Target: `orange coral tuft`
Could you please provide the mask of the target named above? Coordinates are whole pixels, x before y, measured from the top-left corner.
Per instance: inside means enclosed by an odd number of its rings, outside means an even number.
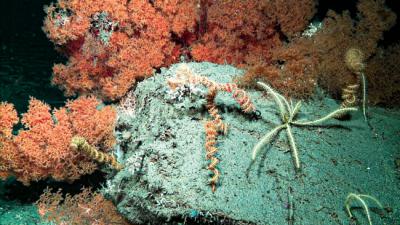
[[[67,195],[64,198],[60,190],[54,193],[53,193],[47,188],[36,203],[39,215],[44,219],[52,222],[56,224],[85,224],[108,225],[112,224],[129,225],[129,223],[120,215],[112,202],[106,199],[99,193],[93,193],[89,188],[82,189],[82,192],[73,196]]]
[[[51,177],[58,180],[72,181],[78,179],[82,175],[91,173],[97,168],[96,164],[83,154],[78,154],[70,148],[70,143],[73,136],[78,135],[85,137],[89,143],[103,150],[109,150],[115,142],[113,135],[114,126],[116,117],[116,112],[112,107],[108,106],[98,109],[100,103],[95,97],[81,97],[74,101],[68,102],[65,108],[55,109],[52,114],[48,105],[32,97],[29,104],[28,112],[24,114],[21,121],[27,130],[20,130],[18,134],[4,144],[5,146],[0,155],[0,162],[4,163],[4,168],[0,169],[3,173],[2,178],[4,178],[8,175],[14,175],[22,182],[27,185],[31,181],[35,181]]]
[[[202,0],[140,1],[107,0],[103,1],[99,0],[90,1],[86,0],[58,0],[58,4],[52,4],[46,8],[47,14],[43,28],[50,40],[61,46],[70,58],[66,65],[58,64],[53,67],[54,78],[52,82],[65,91],[66,95],[85,94],[90,93],[107,100],[119,99],[139,80],[152,75],[155,69],[177,62],[181,56],[201,61],[210,61],[216,63],[231,63],[238,66],[257,65],[271,62],[273,50],[282,45],[283,35],[290,39],[296,36],[304,29],[315,12],[316,0],[275,0],[271,1],[263,0],[215,1]]]
[[[64,50],[70,58],[67,64],[56,64],[53,69],[53,84],[57,85],[64,90],[67,96],[78,94],[94,94],[104,99],[111,100],[119,99],[133,86],[137,79],[142,79],[152,74],[154,69],[177,61],[180,50],[177,44],[172,41],[171,32],[183,33],[186,31],[193,30],[195,22],[192,13],[196,10],[189,11],[191,6],[195,7],[193,1],[162,3],[158,2],[156,7],[147,1],[131,1],[127,3],[121,0],[69,1],[59,0],[57,4],[46,7],[47,15],[44,26],[44,30],[50,39]],[[172,10],[176,5],[185,6],[184,12]]]
[[[347,67],[344,58],[348,49],[359,49],[363,54],[365,61],[365,65],[368,65],[368,59],[377,52],[378,41],[383,40],[383,33],[391,28],[394,24],[396,20],[396,14],[386,7],[384,0],[359,0],[357,4],[358,13],[356,23],[352,18],[349,11],[345,11],[341,14],[329,10],[327,17],[323,22],[323,29],[315,34],[313,38],[314,47],[313,45],[314,53],[318,58],[317,69],[319,76],[319,84],[330,92],[335,97],[339,98],[341,95],[342,88],[352,84],[358,83],[358,77],[354,74],[352,70]],[[366,70],[366,75],[370,78]],[[339,35],[331,35],[333,34],[341,34]]]
[[[10,138],[12,135],[12,129],[15,124],[18,123],[19,119],[17,113],[12,104],[1,102],[0,105],[0,141],[1,143],[1,138]]]

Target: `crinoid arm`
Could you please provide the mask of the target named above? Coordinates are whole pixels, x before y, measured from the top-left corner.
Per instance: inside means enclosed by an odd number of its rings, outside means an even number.
[[[300,170],[300,160],[298,154],[298,150],[295,141],[290,125],[287,125],[287,133],[288,139],[292,153],[294,163],[296,170]]]
[[[289,121],[293,121],[294,117],[297,115],[300,110],[302,103],[302,101],[298,101],[293,109],[291,109]]]
[[[357,111],[357,108],[353,107],[350,107],[346,108],[340,108],[319,119],[318,119],[311,121],[303,121],[305,122],[299,121],[295,121],[291,122],[292,124],[300,126],[308,126],[319,125],[324,122],[328,120],[337,116],[338,115],[352,111]]]
[[[363,198],[365,198],[371,200],[377,205],[382,209],[383,207],[381,203],[375,198],[369,195],[361,194],[349,193],[346,199],[345,203],[345,207],[348,214],[352,219],[353,216],[350,209],[350,204],[353,199],[356,200],[358,200],[361,204],[365,211],[370,225],[372,225],[371,217],[369,212],[369,208],[367,204],[364,200]]]
[[[272,130],[270,131],[265,135],[263,137],[254,147],[252,153],[252,160],[256,160],[255,159],[258,153],[263,147],[271,142],[274,137],[278,134],[280,130],[287,127],[287,124],[283,124],[276,127]]]
[[[289,114],[288,113],[288,109],[284,107],[286,105],[287,108],[289,105],[285,98],[278,93],[268,85],[265,83],[261,82],[257,82],[258,85],[263,88],[273,96],[274,100],[278,107],[280,112],[281,119],[284,119],[285,115]]]

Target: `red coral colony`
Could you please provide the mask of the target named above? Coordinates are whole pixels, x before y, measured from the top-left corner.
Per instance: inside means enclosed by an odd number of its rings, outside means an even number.
[[[119,100],[139,80],[152,75],[155,69],[172,64],[183,58],[222,64],[227,63],[246,68],[248,73],[238,81],[243,85],[253,85],[257,79],[265,79],[284,94],[302,98],[311,96],[318,82],[335,96],[339,96],[342,88],[354,82],[354,76],[344,65],[343,60],[334,60],[342,57],[348,47],[362,47],[367,56],[372,58],[373,54],[377,52],[377,42],[383,38],[382,34],[393,26],[396,16],[385,6],[384,1],[362,0],[357,5],[358,13],[355,25],[347,10],[340,14],[330,11],[322,23],[322,28],[312,36],[301,33],[306,29],[316,12],[317,0],[253,0],[219,1],[206,0],[138,1],[110,0],[99,1],[60,0],[44,9],[47,14],[43,28],[49,39],[70,58],[66,64],[56,64],[53,68],[53,83],[62,88],[67,96],[78,94],[94,94],[104,100]],[[387,82],[375,77],[369,77],[373,82],[372,87]],[[380,95],[372,93],[371,98],[377,103],[382,103]],[[376,73],[376,69],[370,67],[371,74]],[[389,78],[395,81],[397,76]],[[394,93],[399,90],[390,90]]]
[[[44,30],[48,36],[69,58],[68,64],[56,64],[53,69],[54,74],[53,83],[64,89],[67,95],[92,93],[107,100],[112,100],[120,98],[130,89],[137,79],[142,79],[152,74],[154,69],[163,66],[167,66],[178,60],[180,55],[195,36],[197,1],[190,0],[186,1],[155,1],[151,2],[145,1],[138,1],[108,0],[82,1],[78,0],[68,1],[62,0],[46,8],[47,16],[45,20]]]
[[[13,125],[19,121],[16,112],[11,104],[4,104],[0,105],[0,142],[2,146],[0,157],[0,178],[4,179],[10,176],[14,176],[20,181],[27,185],[32,181],[36,181],[51,177],[56,180],[63,181],[73,181],[79,178],[83,175],[92,173],[97,169],[97,165],[89,158],[70,149],[70,143],[73,136],[78,135],[86,138],[89,143],[100,148],[104,151],[109,151],[114,143],[115,139],[113,133],[116,116],[116,111],[110,106],[106,106],[101,109],[96,109],[100,102],[95,97],[81,97],[76,100],[68,102],[65,108],[55,109],[52,114],[48,105],[34,98],[30,100],[28,112],[23,115],[22,122],[26,129],[20,130],[18,135],[13,136],[11,132]]]
[[[210,61],[216,63],[231,63],[240,66],[271,62],[273,49],[283,45],[281,35],[294,36],[304,29],[315,12],[315,2],[311,0],[293,1],[262,1],[258,0],[220,1],[193,0],[179,1],[128,1],[117,0],[73,1],[60,0],[46,8],[47,16],[45,20],[44,30],[49,38],[70,58],[67,64],[56,64],[53,68],[54,75],[53,83],[64,89],[67,95],[91,93],[108,100],[120,99],[136,81],[151,75],[155,69],[177,62],[180,57],[189,57],[199,61]]]

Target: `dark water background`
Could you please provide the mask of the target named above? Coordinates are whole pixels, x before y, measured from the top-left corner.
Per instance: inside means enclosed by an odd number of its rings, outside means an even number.
[[[50,0],[37,0],[33,1],[25,0],[10,1],[0,0],[0,101],[6,101],[14,104],[18,112],[25,112],[30,95],[44,101],[54,106],[58,106],[62,105],[65,99],[61,91],[56,87],[51,86],[50,82],[52,66],[55,62],[61,62],[66,60],[59,53],[54,50],[54,46],[46,37],[44,33],[41,29],[44,16],[43,5],[49,4]]]
[[[51,85],[52,67],[54,63],[66,62],[67,58],[63,56],[54,49],[54,45],[47,38],[42,29],[44,15],[43,6],[49,4],[51,0],[20,0],[12,1],[0,0],[0,102],[6,101],[14,104],[19,114],[24,113],[27,109],[29,98],[34,97],[45,102],[53,107],[60,107],[64,105],[67,98],[63,96],[63,92],[56,87]],[[82,187],[93,187],[94,191],[104,180],[104,176],[100,171],[93,174],[84,176],[72,185],[67,183],[47,181],[34,182],[29,186],[25,186],[11,178],[6,181],[0,181],[0,225],[3,225],[4,214],[15,209],[23,210],[22,206],[31,205],[36,201],[47,186],[51,186],[55,190],[62,188],[64,192],[73,193],[79,193]],[[32,209],[29,206],[27,210]],[[19,125],[14,128],[18,129]]]

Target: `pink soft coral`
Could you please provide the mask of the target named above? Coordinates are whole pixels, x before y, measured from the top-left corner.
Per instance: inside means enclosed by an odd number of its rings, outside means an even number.
[[[65,108],[56,109],[50,114],[50,107],[44,103],[36,99],[30,99],[28,112],[23,115],[22,122],[26,129],[20,131],[18,135],[8,140],[5,144],[0,155],[0,160],[5,166],[0,169],[3,179],[8,175],[14,175],[19,180],[25,184],[29,184],[30,181],[34,181],[51,177],[57,180],[72,181],[77,179],[82,175],[92,173],[98,166],[85,156],[70,149],[70,143],[73,136],[78,135],[86,138],[89,143],[103,150],[109,150],[114,143],[113,131],[116,117],[116,112],[111,106],[105,106],[101,109],[97,109],[100,103],[95,97],[82,97],[76,100],[68,102]]]
[[[109,225],[111,224],[128,225],[130,224],[118,213],[117,209],[111,201],[106,199],[99,193],[95,193],[88,189],[83,189],[82,192],[73,196],[68,195],[64,197],[60,190],[51,194],[51,189],[46,189],[37,202],[38,212],[41,218],[56,224],[76,224]]]
[[[12,129],[15,124],[18,123],[19,119],[17,115],[17,113],[12,104],[2,102],[1,104],[0,102],[0,138],[8,138],[11,137],[12,133]],[[1,143],[1,139],[0,140]]]
[[[193,31],[196,17],[188,14],[195,10],[189,11],[171,10],[177,5],[184,5],[188,10],[190,5],[194,7],[194,0],[188,1],[155,2],[156,6],[152,5],[149,1],[132,1],[128,2],[119,0],[71,1],[59,0],[58,4],[47,7],[47,15],[44,25],[44,30],[49,38],[64,50],[70,58],[68,64],[56,64],[53,69],[54,74],[53,83],[64,89],[67,95],[91,93],[108,100],[113,100],[122,97],[137,80],[151,75],[154,69],[177,61],[180,54],[180,46],[171,40],[174,32],[178,37]]]
[[[238,0],[236,1],[218,1],[209,5],[207,17],[207,32],[201,37],[199,42],[194,45],[191,53],[196,60],[201,61],[209,61],[217,63],[229,63],[241,66],[262,64],[270,62],[273,50],[282,45],[282,35],[290,39],[298,34],[305,29],[315,12],[316,1],[312,0]]]
[[[44,25],[44,30],[49,38],[67,54],[69,61],[65,64],[56,64],[53,69],[54,76],[53,83],[65,90],[66,95],[85,94],[90,93],[107,100],[115,100],[121,98],[137,81],[152,75],[155,69],[177,62],[182,56],[200,61],[210,61],[216,63],[230,63],[240,66],[267,64],[271,63],[274,49],[282,46],[284,37],[290,39],[296,36],[304,29],[315,12],[315,0],[247,0],[225,1],[197,0],[143,1],[133,0],[128,2],[121,0],[58,0],[58,3],[47,7],[47,15]]]

